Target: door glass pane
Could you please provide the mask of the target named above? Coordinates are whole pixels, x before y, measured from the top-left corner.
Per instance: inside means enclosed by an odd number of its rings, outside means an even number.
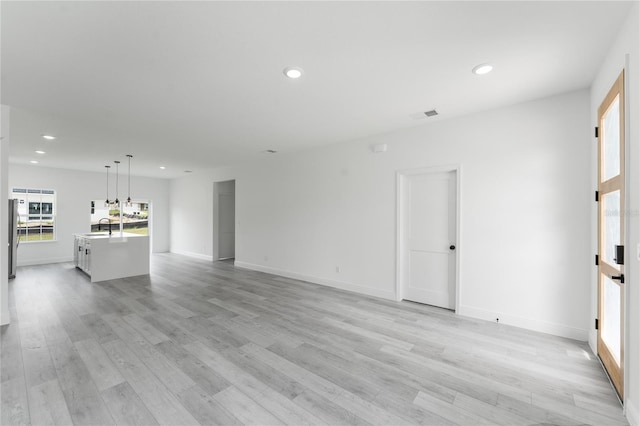
[[[603,141],[602,148],[604,152],[602,154],[603,161],[602,168],[602,181],[605,181],[620,174],[620,120],[619,95],[614,100],[609,109],[602,118],[603,134],[602,133]]]
[[[620,365],[620,332],[621,328],[620,319],[620,297],[621,287],[607,276],[603,276],[603,307],[602,330],[601,336],[603,341],[609,349],[617,364]]]
[[[620,202],[620,191],[615,191],[603,195],[602,200],[603,216],[602,214],[603,249],[604,261],[619,270],[620,266],[615,263],[615,245],[621,245]]]

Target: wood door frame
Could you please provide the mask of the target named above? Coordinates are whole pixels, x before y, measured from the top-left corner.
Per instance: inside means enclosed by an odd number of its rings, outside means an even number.
[[[606,366],[616,364],[610,352],[601,339],[603,311],[602,297],[603,285],[603,275],[623,274],[628,276],[627,266],[629,257],[628,237],[627,233],[628,229],[626,213],[627,197],[626,189],[628,176],[626,172],[628,159],[626,137],[628,119],[626,115],[628,110],[626,103],[628,98],[625,94],[625,70],[623,69],[601,102],[597,112],[597,118],[599,133],[598,137],[597,176],[599,196],[597,219],[597,251],[600,258],[597,273],[597,317],[601,323],[597,330],[596,343],[596,351],[619,396],[621,401],[624,401],[625,379],[625,349],[627,322],[627,304],[628,296],[627,285],[621,283],[620,294],[621,299],[620,308],[620,349],[619,372]],[[621,244],[626,247],[624,263],[618,271],[605,263],[602,257],[603,232],[602,225],[603,204],[602,199],[603,194],[620,190]],[[619,130],[620,136],[620,174],[602,182],[602,165],[601,161],[603,146],[603,139],[604,131],[601,120],[608,110],[611,104],[619,95],[619,114],[622,122]]]
[[[397,301],[403,300],[403,284],[409,271],[405,271],[404,262],[406,254],[404,249],[405,233],[406,224],[405,219],[406,210],[405,205],[407,201],[405,195],[405,191],[408,181],[411,177],[425,175],[431,175],[448,172],[454,172],[456,179],[456,210],[455,214],[456,224],[456,239],[455,244],[456,248],[455,281],[455,303],[454,308],[455,312],[459,312],[460,300],[460,284],[461,234],[460,220],[461,202],[461,187],[462,167],[458,164],[447,165],[401,170],[396,172],[396,191],[397,193],[396,214],[396,278],[395,297]]]

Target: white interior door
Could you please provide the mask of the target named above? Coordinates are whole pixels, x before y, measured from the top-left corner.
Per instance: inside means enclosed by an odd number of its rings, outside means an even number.
[[[404,220],[405,258],[404,285],[402,291],[403,299],[455,310],[456,238],[456,217],[457,187],[455,171],[435,173],[408,176],[406,181],[405,196],[405,216]]]
[[[218,200],[219,214],[219,238],[218,242],[219,252],[219,259],[227,259],[235,257],[235,194],[231,193],[229,194],[219,194]]]

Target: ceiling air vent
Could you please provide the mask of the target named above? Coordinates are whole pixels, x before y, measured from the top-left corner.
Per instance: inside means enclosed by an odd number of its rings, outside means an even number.
[[[430,117],[438,115],[438,112],[434,109],[424,112],[424,114],[425,116]]]
[[[262,153],[269,154],[273,154],[277,153],[277,151],[272,149],[269,149],[262,151]]]

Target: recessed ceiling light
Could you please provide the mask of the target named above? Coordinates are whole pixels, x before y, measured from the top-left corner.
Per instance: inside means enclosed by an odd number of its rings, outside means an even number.
[[[40,150],[36,150],[35,153],[40,154],[42,154],[40,155],[47,153],[44,151]]]
[[[186,170],[183,172],[188,173],[192,173],[192,171],[190,170]]]
[[[31,160],[30,163],[34,164],[38,164],[38,161],[36,160]]]
[[[42,135],[43,138],[47,140],[55,140],[56,138],[55,136],[49,135]]]
[[[167,169],[166,168],[166,166],[160,166],[159,168],[163,170]]]
[[[493,66],[485,63],[486,64],[482,64],[475,66],[472,70],[472,72],[477,75],[483,75],[488,73],[492,71],[493,70]]]
[[[288,67],[283,70],[284,74],[288,77],[292,79],[296,79],[301,77],[303,73],[303,69],[296,67]]]

